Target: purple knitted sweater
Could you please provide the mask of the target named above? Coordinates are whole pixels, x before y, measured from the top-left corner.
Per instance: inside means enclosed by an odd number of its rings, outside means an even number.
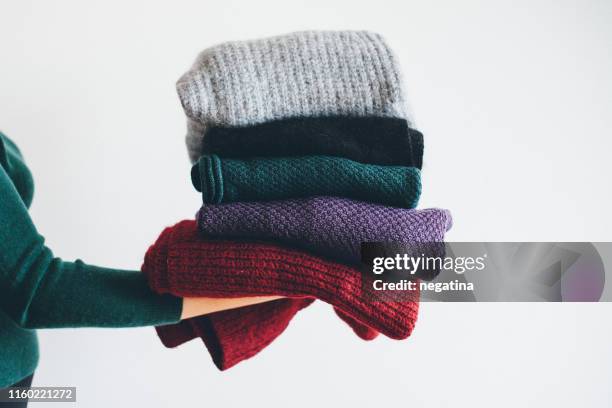
[[[312,198],[265,202],[241,202],[203,206],[199,212],[197,218],[200,231],[207,237],[272,240],[285,242],[293,246],[299,246],[318,253],[348,262],[359,263],[361,242],[390,242],[405,243],[428,242],[442,242],[445,233],[452,225],[450,211],[441,209],[429,209],[417,210],[391,207],[336,197],[312,197]]]

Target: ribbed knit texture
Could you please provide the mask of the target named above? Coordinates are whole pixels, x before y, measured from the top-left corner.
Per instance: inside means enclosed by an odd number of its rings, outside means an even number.
[[[276,295],[291,297],[314,297],[333,305],[352,318],[394,339],[403,339],[409,336],[414,326],[418,310],[418,291],[405,293],[402,302],[393,297],[385,298],[384,292],[375,292],[369,284],[362,285],[362,275],[359,270],[313,256],[307,253],[264,243],[202,240],[198,235],[195,221],[184,221],[165,230],[158,241],[147,251],[143,268],[151,287],[159,293],[171,293],[182,296],[231,297]]]
[[[244,360],[256,355],[278,337],[287,327],[293,318],[298,312],[312,303],[314,299],[285,298],[269,302],[219,312],[182,321],[178,324],[156,327],[157,332],[165,347],[175,347],[197,337],[202,339],[210,354],[215,365],[221,370],[225,370]]]
[[[215,154],[224,158],[283,157],[310,155],[325,155],[342,157],[363,163],[383,165],[397,165],[421,168],[423,159],[423,136],[420,132],[409,127],[406,120],[397,118],[332,116],[326,117],[292,118],[272,121],[250,126],[216,127],[209,128],[203,141],[203,154]]]
[[[215,155],[203,155],[193,167],[191,174],[194,187],[202,192],[203,202],[215,204],[245,201],[268,201],[315,196],[337,196],[407,208],[413,208],[417,205],[421,190],[420,171],[415,167],[392,166],[382,166],[360,163],[343,158],[326,156],[308,156],[270,159],[258,158],[241,160],[237,159],[221,159]]]
[[[216,366],[221,370],[225,370],[242,361],[255,355],[266,347],[284,331],[297,312],[311,304],[314,299],[292,298],[287,298],[240,308],[222,311],[207,315],[184,320],[178,323],[156,327],[159,338],[166,347],[176,347],[197,337],[201,338],[208,350]],[[175,231],[184,234],[190,230],[193,234],[187,237],[194,240],[198,239],[193,221],[180,223],[174,227],[165,229],[154,245],[157,259],[167,259],[172,236]],[[360,332],[376,331],[356,321],[355,325],[363,327]],[[341,311],[336,310],[337,314],[344,319]],[[182,239],[174,237],[175,242]]]
[[[427,209],[421,210],[396,208],[335,197],[316,197],[312,198],[267,202],[243,202],[203,206],[198,215],[199,229],[207,237],[276,240],[286,242],[344,262],[360,263],[360,247],[362,242],[395,242],[399,243],[442,242],[445,233],[452,225],[450,213],[446,210],[438,209]]]
[[[340,115],[367,116],[407,117],[398,64],[396,58],[380,35],[363,31],[308,31],[249,41],[228,42],[204,50],[197,58],[191,69],[178,80],[177,89],[182,105],[189,120],[187,142],[191,160],[195,161],[201,155],[202,139],[207,127],[214,125],[246,126],[282,118]]]

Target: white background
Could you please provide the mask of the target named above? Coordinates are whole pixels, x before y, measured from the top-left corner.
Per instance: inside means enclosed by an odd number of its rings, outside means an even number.
[[[190,184],[188,162],[183,139],[185,124],[173,84],[202,49],[225,40],[254,38],[305,29],[369,29],[383,33],[401,58],[412,112],[426,139],[422,205],[451,208],[455,223],[448,240],[611,241],[612,56],[612,2],[602,1],[263,1],[59,1],[1,1],[0,6],[0,128],[20,145],[35,176],[36,192],[31,215],[57,255],[105,266],[138,269],[144,252],[164,226],[194,215],[201,200]],[[311,407],[347,406],[474,407],[610,407],[612,403],[612,304],[423,304],[417,328],[410,340],[398,342],[381,338],[370,343],[359,340],[323,303],[301,312],[282,336],[258,356],[224,373],[217,371],[199,340],[174,350],[163,349],[152,328],[125,330],[61,330],[40,332],[42,360],[34,385],[77,385],[80,407],[134,406]]]

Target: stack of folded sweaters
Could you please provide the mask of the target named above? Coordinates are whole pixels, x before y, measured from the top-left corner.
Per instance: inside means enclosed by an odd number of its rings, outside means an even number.
[[[362,339],[372,340],[380,332],[396,340],[410,336],[418,314],[418,291],[400,300],[373,300],[359,267],[362,241],[413,243],[442,241],[452,222],[448,211],[437,209],[415,210],[421,192],[420,169],[422,165],[423,135],[409,126],[397,60],[380,35],[366,32],[302,32],[261,40],[225,43],[202,51],[192,68],[176,84],[188,121],[187,143],[192,164],[191,179],[196,189],[202,193],[203,205],[194,221],[184,221],[166,229],[146,255],[143,269],[154,291],[182,296],[232,297],[275,295],[287,297],[279,300],[221,312],[156,329],[165,346],[173,347],[197,337],[202,338],[216,365],[223,370],[258,353],[282,333],[297,312],[318,299],[333,305],[336,312]]]

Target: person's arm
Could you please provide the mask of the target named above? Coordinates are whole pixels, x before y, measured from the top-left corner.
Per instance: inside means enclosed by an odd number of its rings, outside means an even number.
[[[4,167],[0,166],[0,307],[20,325],[27,328],[80,327],[86,326],[107,327],[128,327],[170,323],[180,320],[183,299],[170,296],[160,296],[153,293],[148,287],[144,277],[140,272],[108,269],[88,265],[79,260],[75,262],[65,262],[53,256],[51,250],[44,245],[44,239],[35,228],[24,204]]]
[[[186,300],[168,295],[158,295],[150,290],[142,273],[135,271],[118,270],[87,265],[81,261],[67,262],[53,256],[52,251],[44,245],[44,240],[34,226],[25,206],[7,172],[0,165],[0,308],[12,317],[16,323],[26,328],[99,327],[130,327],[169,324],[185,318],[272,300],[277,297],[222,299],[191,298]]]
[[[224,298],[189,297],[183,299],[183,309],[181,319],[185,319],[193,317],[230,309],[238,308],[266,302],[283,298],[282,296],[255,296],[254,297]]]

